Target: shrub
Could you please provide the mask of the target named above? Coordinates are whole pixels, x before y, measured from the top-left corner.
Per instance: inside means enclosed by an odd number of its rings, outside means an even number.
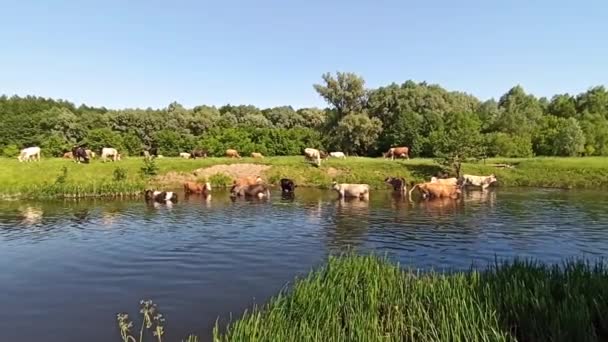
[[[123,181],[127,179],[127,171],[126,169],[121,167],[118,167],[114,169],[113,174],[113,181],[118,182]]]

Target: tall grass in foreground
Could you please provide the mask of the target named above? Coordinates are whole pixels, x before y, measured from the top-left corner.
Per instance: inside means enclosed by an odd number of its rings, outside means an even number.
[[[608,335],[608,270],[603,263],[591,264],[580,261],[570,261],[561,266],[549,266],[539,263],[517,260],[492,266],[485,270],[453,273],[419,273],[401,268],[385,259],[372,256],[330,257],[326,265],[294,283],[292,288],[279,294],[266,305],[245,313],[241,319],[230,324],[223,333],[217,325],[214,330],[214,341],[582,341],[603,341]]]

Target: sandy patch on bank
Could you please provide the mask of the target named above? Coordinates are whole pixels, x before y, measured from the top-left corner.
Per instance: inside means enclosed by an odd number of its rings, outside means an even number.
[[[249,176],[263,176],[263,173],[272,166],[267,165],[242,163],[243,164],[235,164],[225,165],[227,164],[215,165],[210,167],[197,169],[190,173],[184,172],[179,172],[171,171],[163,175],[155,177],[155,182],[165,185],[171,185],[180,184],[189,181],[196,181],[204,178],[208,179],[209,177],[219,173],[224,174],[234,179]]]
[[[233,178],[234,179],[249,176],[261,176],[267,170],[272,166],[259,164],[239,163],[240,164],[220,165],[215,165],[210,167],[198,169],[193,172],[193,175],[199,178],[207,178],[213,175],[220,173],[224,174]]]
[[[326,172],[330,177],[334,177],[341,174],[343,172],[339,170],[332,167],[329,167],[326,171]]]

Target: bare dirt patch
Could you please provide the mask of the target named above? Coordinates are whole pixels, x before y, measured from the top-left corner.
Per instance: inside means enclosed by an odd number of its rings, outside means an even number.
[[[331,167],[329,167],[326,172],[330,177],[334,177],[341,174],[343,172],[335,168]]]
[[[249,176],[263,176],[263,173],[272,166],[267,165],[243,163],[241,164],[233,164],[227,165],[223,164],[219,165],[215,165],[210,167],[197,169],[190,173],[184,172],[176,172],[172,171],[160,176],[155,177],[155,182],[165,185],[171,185],[180,184],[187,181],[195,181],[212,176],[219,173],[224,174],[234,179]]]
[[[193,175],[199,178],[207,178],[211,176],[219,173],[227,175],[234,179],[249,176],[262,176],[263,173],[271,167],[268,165],[257,164],[239,163],[241,164],[219,165],[215,165],[210,167],[198,169],[193,172]]]
[[[163,185],[172,185],[179,184],[183,183],[187,181],[195,181],[197,177],[191,173],[177,172],[171,171],[163,175],[157,176],[154,178],[154,182]]]

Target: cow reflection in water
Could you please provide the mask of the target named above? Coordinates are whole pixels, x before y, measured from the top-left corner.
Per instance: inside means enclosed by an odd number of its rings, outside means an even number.
[[[419,203],[424,212],[428,215],[436,218],[445,217],[450,219],[451,215],[458,211],[462,204],[462,201],[448,198],[436,198],[431,200],[422,201]]]
[[[496,199],[496,191],[492,189],[489,189],[485,191],[468,191],[464,192],[463,197],[464,201],[468,203],[483,203],[491,205],[489,206],[494,206]]]
[[[28,207],[23,207],[19,209],[22,217],[21,223],[24,224],[28,225],[32,225],[40,223],[42,220],[43,215],[43,211],[41,208],[37,207],[27,206]]]
[[[341,251],[346,247],[350,247],[360,245],[368,231],[369,205],[369,200],[356,198],[342,198],[335,201],[335,205],[336,211],[334,220],[335,228],[327,231],[331,247]]]

